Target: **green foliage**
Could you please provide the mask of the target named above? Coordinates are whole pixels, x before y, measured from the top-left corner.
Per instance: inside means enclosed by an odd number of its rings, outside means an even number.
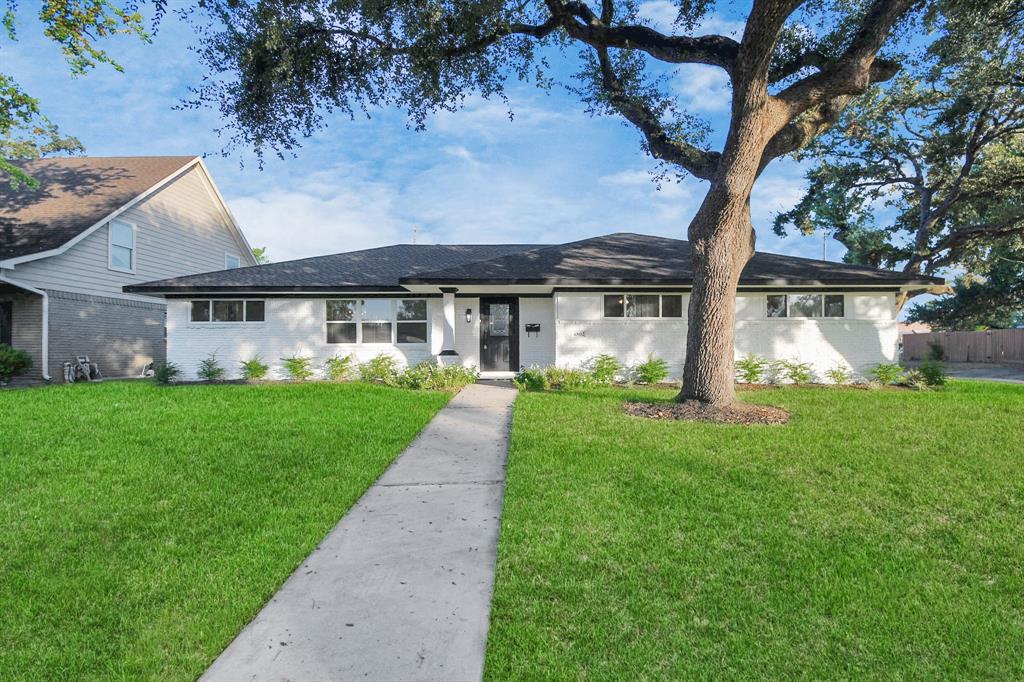
[[[391,386],[396,385],[399,373],[396,359],[392,356],[386,353],[381,353],[359,366],[360,377],[361,381],[369,383],[378,383]]]
[[[30,356],[22,350],[14,348],[6,344],[0,344],[0,384],[4,384],[14,377],[22,374],[32,367],[33,362]]]
[[[536,366],[532,366],[523,369],[517,373],[513,380],[514,385],[521,391],[541,391],[545,390],[549,387],[548,376],[544,369]]]
[[[869,374],[874,380],[883,385],[893,385],[898,383],[903,379],[904,371],[903,367],[895,363],[879,363],[870,370]]]
[[[934,341],[928,342],[928,359],[932,361],[939,362],[945,359],[945,349],[942,344]]]
[[[913,368],[914,369],[909,369],[904,372],[901,383],[908,387],[922,391],[931,389],[931,385],[927,381],[924,375],[919,369]]]
[[[177,364],[170,362],[161,362],[154,368],[154,379],[156,383],[166,385],[174,382],[181,376],[181,369]]]
[[[547,385],[552,388],[572,390],[584,387],[591,383],[591,378],[588,372],[582,369],[574,368],[565,368],[554,366],[548,366],[544,371]]]
[[[844,385],[850,383],[853,377],[850,369],[844,365],[838,365],[825,372],[825,375],[833,385]]]
[[[657,384],[665,380],[669,376],[668,363],[663,359],[657,358],[651,353],[647,360],[634,366],[632,373],[637,383],[652,385]]]
[[[766,359],[751,353],[736,361],[735,365],[738,378],[744,383],[752,384],[761,383],[764,379],[769,364]]]
[[[252,247],[252,253],[257,265],[263,265],[268,264],[271,262],[267,254],[267,247]]]
[[[295,381],[305,381],[311,378],[314,373],[312,369],[312,358],[304,356],[293,356],[288,358],[282,358],[285,370],[289,378]]]
[[[613,355],[607,354],[601,354],[590,360],[589,367],[590,380],[597,385],[610,385],[615,382],[624,368],[622,364]]]
[[[781,382],[785,375],[785,361],[779,360],[772,361],[768,361],[765,370],[765,382],[769,384],[777,384]]]
[[[941,363],[936,361],[927,361],[920,364],[917,369],[918,372],[929,387],[940,387],[945,385],[947,381],[947,374],[945,366]]]
[[[790,382],[796,384],[802,384],[809,383],[813,376],[813,370],[811,364],[806,362],[800,362],[796,360],[784,360],[780,362],[783,375]]]
[[[352,379],[356,373],[355,358],[352,354],[344,356],[334,356],[327,359],[324,366],[325,376],[332,381],[344,381]]]
[[[267,375],[269,370],[269,366],[263,362],[258,354],[253,357],[240,363],[242,378],[247,381],[258,381],[264,379]]]
[[[224,367],[219,364],[215,353],[210,353],[206,358],[200,361],[196,376],[205,381],[219,381],[224,377],[225,371]]]
[[[478,374],[475,368],[458,365],[444,365],[431,361],[424,361],[414,366],[408,368],[397,375],[396,384],[404,388],[451,391],[458,390],[477,381]]]

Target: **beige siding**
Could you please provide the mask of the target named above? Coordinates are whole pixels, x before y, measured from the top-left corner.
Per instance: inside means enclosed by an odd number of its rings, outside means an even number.
[[[134,274],[108,269],[108,227],[104,225],[63,254],[21,264],[11,272],[19,281],[39,288],[69,291],[102,296],[123,296],[122,285],[224,269],[225,253],[238,255],[244,265],[254,264],[251,255],[234,235],[218,206],[211,188],[198,167],[194,168],[118,217],[136,226],[136,266]]]

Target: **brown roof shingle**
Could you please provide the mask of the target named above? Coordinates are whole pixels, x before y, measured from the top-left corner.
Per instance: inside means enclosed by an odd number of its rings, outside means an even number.
[[[23,185],[15,191],[8,183],[0,182],[0,260],[35,254],[60,247],[109,214],[194,160],[196,156],[150,156],[146,157],[86,157],[52,158],[13,162],[39,181],[40,185],[36,190]]]

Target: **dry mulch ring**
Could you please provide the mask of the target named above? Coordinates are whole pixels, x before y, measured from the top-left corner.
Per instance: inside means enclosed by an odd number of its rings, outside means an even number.
[[[727,407],[712,406],[696,401],[677,402],[625,402],[623,411],[633,416],[665,420],[683,420],[705,422],[740,424],[786,424],[789,419],[789,413],[783,409],[769,406],[738,403]]]

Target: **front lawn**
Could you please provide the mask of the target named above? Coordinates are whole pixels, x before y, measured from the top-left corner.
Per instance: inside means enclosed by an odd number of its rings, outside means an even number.
[[[740,426],[641,420],[621,413],[626,398],[670,398],[668,391],[603,390],[521,395],[515,410],[487,663],[488,679],[598,679],[955,678],[1022,679],[1024,668],[1024,386],[957,381],[940,393],[785,388],[741,394],[746,401],[782,406],[793,416],[786,426]]]
[[[115,382],[0,392],[0,618],[3,640],[0,646],[0,679],[195,679],[224,648],[303,559],[447,400],[448,394],[415,392],[358,384],[157,387],[149,383]]]

